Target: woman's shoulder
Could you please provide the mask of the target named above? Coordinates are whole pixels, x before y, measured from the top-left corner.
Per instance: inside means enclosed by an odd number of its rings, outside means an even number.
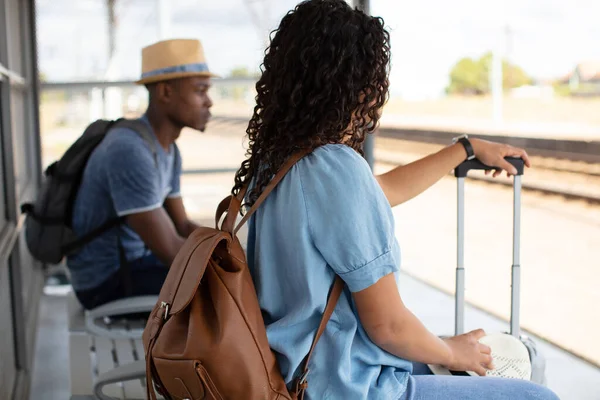
[[[356,204],[372,201],[373,196],[384,196],[366,160],[356,151],[347,145],[339,144],[328,144],[318,148],[298,163],[298,169],[300,180],[305,197],[319,197],[335,203],[335,197],[345,202],[350,201]]]
[[[355,161],[364,160],[364,158],[355,150],[348,145],[339,143],[335,144],[329,144],[323,145],[315,149],[311,154],[315,157],[326,160],[330,158],[342,158],[348,161],[354,160]]]
[[[326,177],[332,173],[337,177],[348,175],[356,176],[356,174],[370,176],[371,171],[365,159],[359,153],[349,146],[342,144],[328,144],[319,147],[299,162],[299,166],[303,169],[308,169],[313,177],[319,173],[324,173]]]

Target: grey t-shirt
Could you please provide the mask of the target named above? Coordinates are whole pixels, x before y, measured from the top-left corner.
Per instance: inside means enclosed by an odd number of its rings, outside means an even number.
[[[118,127],[110,131],[105,138],[92,153],[87,164],[74,206],[72,223],[75,234],[80,236],[101,225],[112,218],[155,209],[161,207],[167,197],[180,197],[181,156],[176,145],[172,144],[168,152],[160,146],[155,135],[151,136],[156,142],[157,163],[148,143],[136,132],[128,128]],[[120,237],[127,259],[132,260],[148,255],[149,251],[139,236],[126,223],[109,230],[86,245],[75,254],[68,257],[67,262],[71,275],[72,285],[75,290],[87,290],[98,286],[119,269],[120,261],[118,246],[118,238]],[[144,115],[141,119],[150,127],[147,119]]]

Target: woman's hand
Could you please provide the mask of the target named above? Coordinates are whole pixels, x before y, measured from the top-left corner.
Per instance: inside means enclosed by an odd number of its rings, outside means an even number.
[[[509,177],[517,173],[516,168],[504,159],[506,157],[518,157],[523,159],[527,167],[531,166],[528,156],[525,150],[504,144],[496,143],[474,138],[470,140],[475,155],[479,161],[491,167],[496,167],[493,173],[493,177],[496,177],[501,174],[502,170],[506,170]],[[491,170],[486,170],[485,173],[489,174]]]
[[[485,376],[487,370],[494,369],[492,363],[491,350],[489,346],[479,343],[479,339],[487,334],[481,329],[460,335],[443,339],[450,349],[451,359],[450,363],[443,366],[452,371],[472,371],[481,376]]]

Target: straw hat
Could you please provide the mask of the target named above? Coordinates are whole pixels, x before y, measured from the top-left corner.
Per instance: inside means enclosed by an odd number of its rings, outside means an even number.
[[[527,347],[517,338],[508,334],[502,333],[494,333],[481,338],[479,342],[485,344],[491,348],[492,354],[492,358],[495,369],[487,371],[486,376],[527,380],[531,380],[532,367]],[[476,376],[476,373],[471,371],[462,372],[450,371],[446,368],[436,365],[428,365],[432,372],[436,375],[467,375]]]
[[[191,39],[172,39],[158,42],[142,49],[142,70],[141,79],[136,82],[138,84],[145,84],[179,78],[195,76],[212,77],[219,77],[209,71],[204,54],[203,46],[199,40]]]

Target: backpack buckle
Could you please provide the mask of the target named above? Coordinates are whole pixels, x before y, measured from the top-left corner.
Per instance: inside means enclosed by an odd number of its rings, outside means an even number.
[[[300,376],[298,379],[298,383],[300,384],[304,384],[307,380],[308,372],[309,374],[309,369],[307,368]]]
[[[163,317],[165,321],[166,321],[168,317],[169,305],[168,303],[163,301],[164,302],[161,302],[160,308],[165,308],[165,312]]]

